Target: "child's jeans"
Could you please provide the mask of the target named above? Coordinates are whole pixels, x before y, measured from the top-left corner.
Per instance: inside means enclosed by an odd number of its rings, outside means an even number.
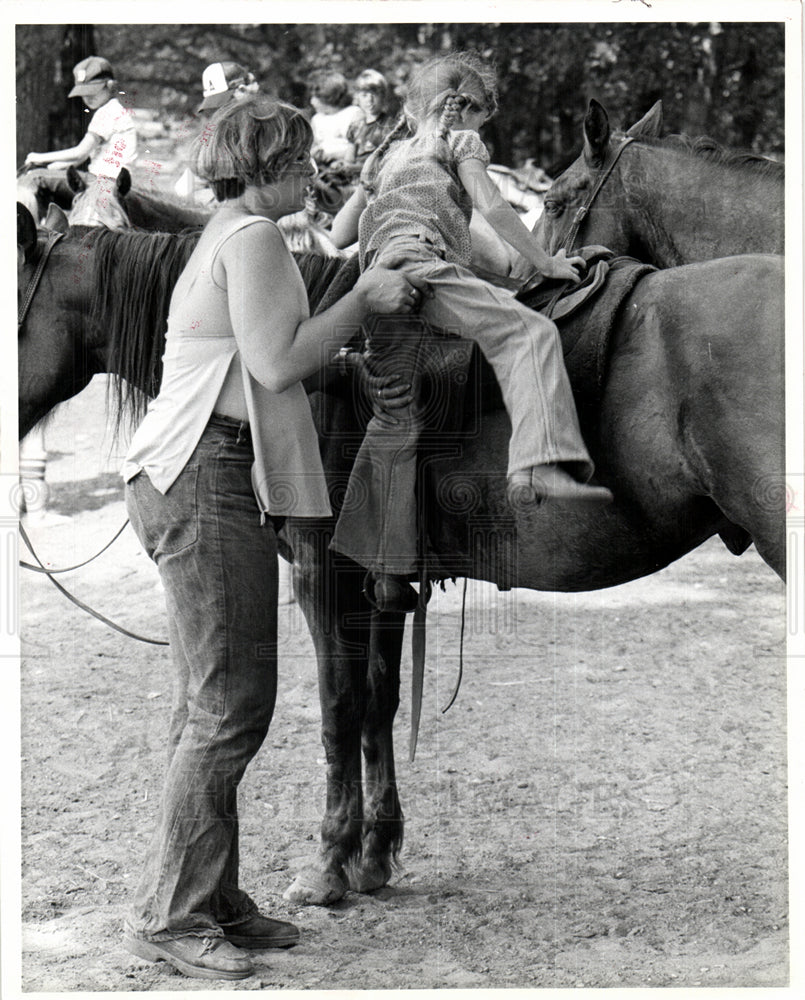
[[[594,468],[583,441],[555,323],[517,301],[511,293],[476,277],[471,271],[437,257],[430,245],[418,240],[393,240],[373,259],[372,266],[391,264],[426,281],[430,294],[424,297],[418,314],[431,325],[477,342],[496,375],[512,427],[509,445],[508,474],[548,463],[572,463],[572,473],[580,480],[589,479]],[[415,401],[409,408],[392,411],[397,423],[390,425],[372,417],[354,467],[332,543],[333,548],[376,572],[407,574],[417,570],[417,542],[415,494],[417,445],[423,423]],[[421,344],[415,336],[411,342],[380,345],[375,370],[378,374],[396,374],[410,378],[420,367]]]

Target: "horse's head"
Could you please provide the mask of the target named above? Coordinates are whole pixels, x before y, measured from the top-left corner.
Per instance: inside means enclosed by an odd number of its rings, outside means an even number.
[[[80,238],[68,236],[55,243],[58,234],[52,230],[38,229],[31,214],[24,205],[17,203],[19,422],[19,435],[23,436],[58,403],[81,391],[98,369],[96,353],[84,336],[90,302],[91,270],[87,263],[88,249]]]
[[[116,179],[100,176],[87,183],[71,166],[67,174],[67,181],[74,193],[69,217],[71,226],[104,226],[111,229],[123,229],[132,227],[124,204],[124,199],[131,187],[131,178],[127,168],[122,168]]]
[[[625,133],[613,133],[605,109],[595,100],[591,100],[583,124],[584,145],[581,155],[554,182],[544,196],[543,231],[547,248],[552,254],[565,245],[570,235],[574,237],[568,250],[587,244],[600,244],[622,254],[632,252],[632,240],[628,225],[628,200],[636,194],[629,175],[621,163],[622,184],[607,183],[621,151],[629,141],[644,136],[656,136],[659,132],[662,114],[661,102],[657,102],[646,115]],[[585,206],[588,210],[579,222],[577,215]]]

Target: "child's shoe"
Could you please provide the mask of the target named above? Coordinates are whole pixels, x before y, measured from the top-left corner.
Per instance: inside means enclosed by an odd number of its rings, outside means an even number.
[[[560,465],[548,464],[518,471],[508,476],[507,497],[512,507],[521,507],[547,500],[557,500],[588,505],[603,505],[611,503],[614,498],[612,492],[605,487],[581,483],[574,479]]]

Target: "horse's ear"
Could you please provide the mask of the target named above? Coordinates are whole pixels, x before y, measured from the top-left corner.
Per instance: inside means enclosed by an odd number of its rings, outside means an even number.
[[[23,251],[26,260],[28,259],[37,242],[37,230],[35,221],[29,210],[21,203],[17,201],[17,245],[19,249]]]
[[[653,106],[640,120],[627,130],[626,135],[631,137],[658,138],[662,123],[662,101],[657,101]]]
[[[586,162],[592,166],[600,166],[605,162],[610,135],[610,128],[607,114],[601,103],[591,98],[584,121],[584,144],[583,155]]]
[[[77,194],[85,190],[87,185],[74,165],[68,166],[66,177],[67,183],[73,193]]]
[[[131,175],[126,167],[122,167],[118,175],[116,182],[116,191],[119,198],[124,198],[130,191],[132,184]]]
[[[51,202],[48,207],[44,224],[47,229],[66,235],[70,227],[67,217],[63,210],[56,204]]]

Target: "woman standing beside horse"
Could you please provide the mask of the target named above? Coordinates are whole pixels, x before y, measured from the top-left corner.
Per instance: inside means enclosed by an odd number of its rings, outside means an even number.
[[[196,173],[210,182],[220,203],[174,288],[169,312],[162,386],[134,437],[124,467],[127,507],[139,539],[158,567],[166,592],[172,653],[176,670],[168,769],[158,822],[125,931],[128,950],[150,961],[166,961],[190,977],[239,980],[254,972],[244,948],[289,947],[298,941],[297,927],[263,916],[238,883],[237,786],[267,732],[276,697],[277,555],[275,518],[328,516],[330,509],[311,412],[300,379],[317,370],[350,337],[368,312],[409,312],[421,283],[398,272],[372,270],[331,309],[310,319],[304,283],[276,225],[281,216],[300,210],[312,174],[310,125],[298,109],[259,97],[222,107],[196,142]]]

